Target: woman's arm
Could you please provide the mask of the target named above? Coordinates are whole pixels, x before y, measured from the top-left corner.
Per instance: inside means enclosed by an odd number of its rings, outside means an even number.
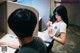
[[[64,45],[66,41],[66,33],[65,32],[61,32],[61,37],[59,37],[53,36],[53,39],[60,43]]]

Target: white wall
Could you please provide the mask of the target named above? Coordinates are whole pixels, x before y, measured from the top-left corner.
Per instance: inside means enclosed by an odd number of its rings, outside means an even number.
[[[50,11],[50,0],[34,0],[33,3],[32,3],[35,8],[39,11],[39,15],[44,19],[42,20],[46,23],[47,21],[48,23]]]
[[[35,1],[33,0],[17,0],[18,3],[26,5],[32,6],[32,1]]]
[[[25,5],[29,5],[32,6],[38,10],[40,18],[41,16],[42,18],[45,23],[48,22],[49,18],[50,8],[50,0],[18,0],[18,2]]]

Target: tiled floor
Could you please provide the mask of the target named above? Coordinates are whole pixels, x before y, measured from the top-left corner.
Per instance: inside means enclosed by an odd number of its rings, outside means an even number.
[[[64,46],[59,43],[55,41],[52,49],[52,52],[49,53],[80,53],[80,26],[78,26],[70,25],[68,29],[67,30],[67,40],[65,45]]]

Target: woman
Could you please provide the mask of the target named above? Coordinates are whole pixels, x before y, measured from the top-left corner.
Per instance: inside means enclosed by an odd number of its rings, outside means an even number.
[[[66,8],[62,5],[58,6],[57,6],[53,12],[54,15],[52,17],[48,23],[48,27],[49,26],[47,30],[44,32],[38,32],[42,34],[42,36],[40,35],[38,35],[46,44],[47,42],[46,46],[47,44],[48,53],[50,51],[53,45],[54,40],[64,45],[66,41],[66,29],[68,26],[68,19],[67,12]],[[61,37],[58,37],[59,36]]]

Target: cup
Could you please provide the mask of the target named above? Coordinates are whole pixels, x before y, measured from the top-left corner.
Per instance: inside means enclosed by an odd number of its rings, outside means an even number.
[[[3,53],[7,52],[7,47],[9,46],[5,45],[1,45],[1,52]]]

